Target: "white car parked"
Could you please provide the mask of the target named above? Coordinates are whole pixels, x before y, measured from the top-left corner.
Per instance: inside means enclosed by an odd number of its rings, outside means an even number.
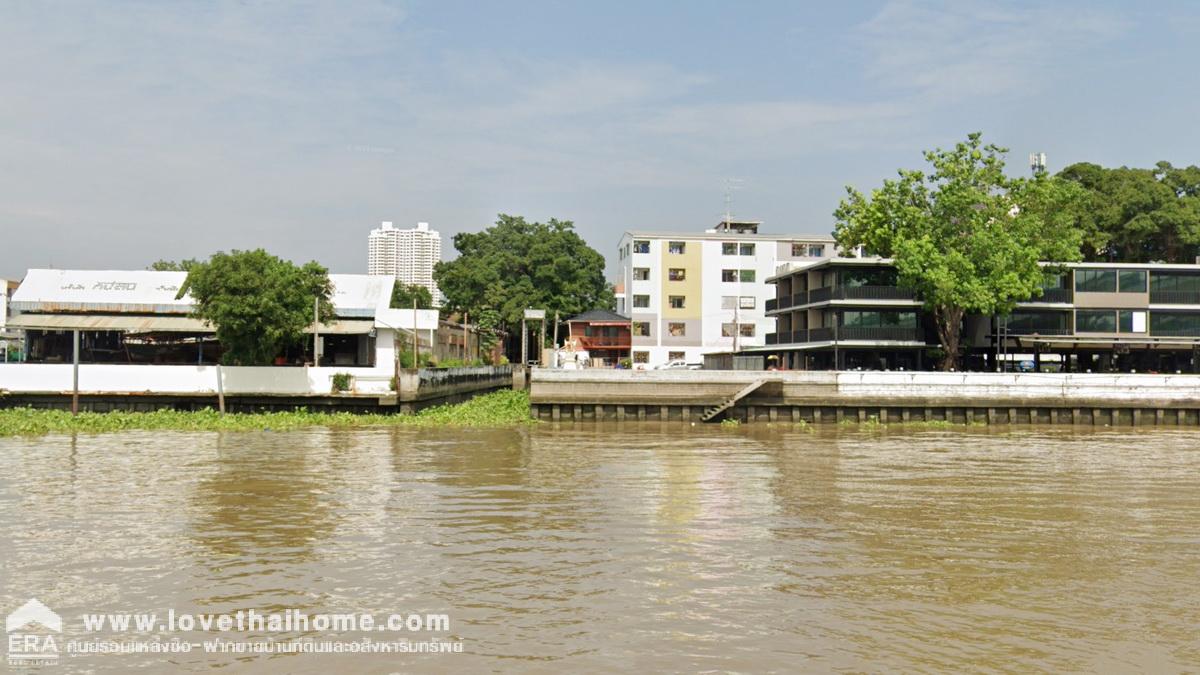
[[[698,364],[688,364],[685,360],[677,359],[668,362],[668,363],[658,366],[654,369],[669,370],[679,369],[698,370],[702,367]]]

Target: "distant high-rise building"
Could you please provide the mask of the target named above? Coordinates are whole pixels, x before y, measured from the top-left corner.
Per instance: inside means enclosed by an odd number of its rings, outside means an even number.
[[[427,222],[419,222],[414,229],[395,229],[392,222],[384,221],[380,228],[372,230],[369,237],[368,275],[391,275],[400,283],[423,286],[428,289],[437,305],[442,304],[442,296],[433,279],[433,267],[441,258],[441,238],[438,232],[430,229]]]

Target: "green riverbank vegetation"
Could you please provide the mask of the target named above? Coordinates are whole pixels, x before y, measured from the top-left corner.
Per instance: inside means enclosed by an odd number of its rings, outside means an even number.
[[[36,436],[53,433],[100,433],[130,430],[197,431],[281,431],[312,427],[349,428],[414,426],[490,427],[531,424],[528,395],[524,392],[504,390],[481,395],[462,403],[431,407],[414,414],[356,414],[344,412],[315,412],[304,410],[252,414],[234,413],[223,415],[214,410],[191,411],[117,412],[97,413],[85,412],[73,417],[69,411],[22,408],[0,409],[0,436]]]

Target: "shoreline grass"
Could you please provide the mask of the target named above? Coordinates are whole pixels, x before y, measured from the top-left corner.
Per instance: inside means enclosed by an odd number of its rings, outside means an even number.
[[[314,427],[343,428],[400,427],[494,427],[533,424],[529,411],[529,398],[526,392],[505,390],[488,393],[458,404],[446,404],[428,408],[413,414],[357,414],[345,412],[316,412],[305,410],[263,413],[232,413],[222,416],[216,410],[186,411],[164,410],[149,412],[113,412],[101,413],[83,412],[73,417],[69,411],[25,408],[0,409],[0,436],[39,436],[54,433],[102,433],[133,430],[191,431],[283,431]]]

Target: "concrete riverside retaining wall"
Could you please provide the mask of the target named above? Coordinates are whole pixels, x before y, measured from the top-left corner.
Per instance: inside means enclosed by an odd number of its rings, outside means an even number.
[[[395,368],[389,363],[371,367],[244,367],[228,366],[220,368],[223,390],[232,410],[288,409],[301,406],[328,407],[364,412],[385,412],[392,409],[410,410],[432,404],[458,400],[478,393],[512,386],[512,366],[403,370],[398,374],[398,391],[391,388]],[[195,408],[216,406],[217,388],[217,366],[83,364],[78,368],[82,408],[102,410],[116,409]],[[72,364],[0,364],[0,406],[68,407],[73,388]],[[338,393],[332,391],[333,376],[340,373],[352,375],[351,390]]]
[[[768,382],[734,406],[726,416],[745,421],[765,420],[822,422],[854,419],[889,421],[954,421],[1004,423],[1051,422],[1083,424],[1200,424],[1200,375],[998,373],[772,371],[558,371],[535,369],[532,374],[531,401],[534,416],[545,419],[698,419],[703,410],[731,396],[751,382],[761,379]]]

